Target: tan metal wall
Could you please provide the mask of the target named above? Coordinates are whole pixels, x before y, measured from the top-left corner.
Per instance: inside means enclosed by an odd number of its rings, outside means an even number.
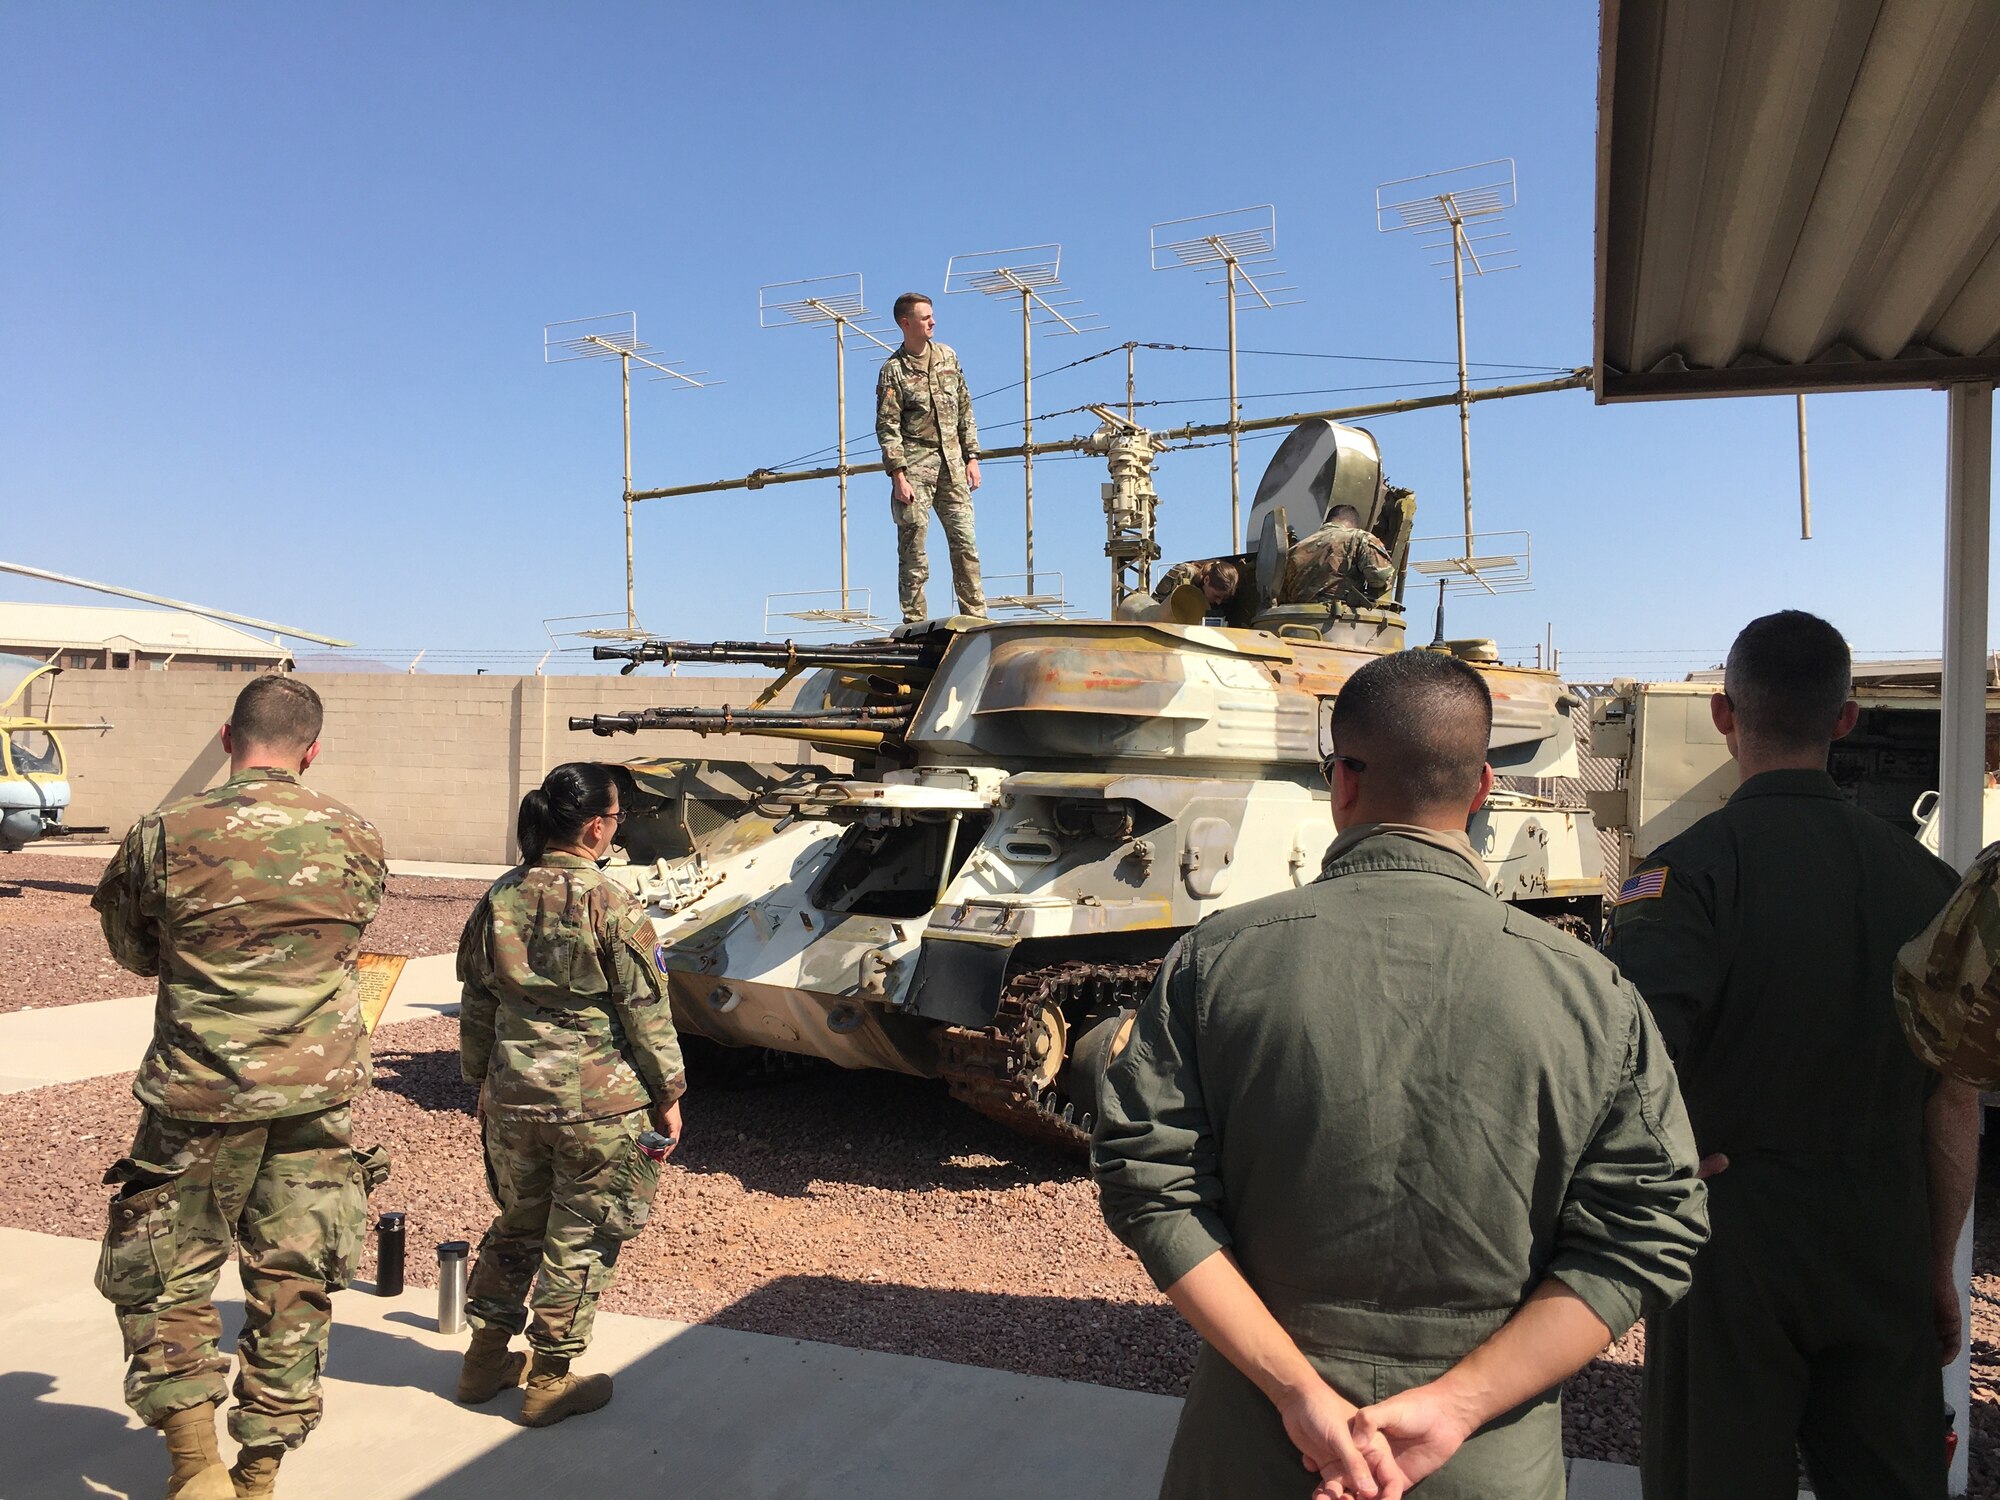
[[[320,693],[328,708],[320,758],[309,776],[310,783],[359,810],[381,829],[392,859],[493,864],[514,859],[513,824],[520,797],[554,765],[573,759],[697,756],[799,763],[819,758],[795,741],[661,732],[604,739],[568,730],[567,717],[665,705],[746,706],[770,679],[734,677],[563,677],[301,674]],[[143,812],[221,780],[226,764],[216,736],[246,678],[231,673],[65,672],[56,682],[55,715],[68,722],[110,720],[112,732],[64,734],[74,784],[70,823],[124,832]]]

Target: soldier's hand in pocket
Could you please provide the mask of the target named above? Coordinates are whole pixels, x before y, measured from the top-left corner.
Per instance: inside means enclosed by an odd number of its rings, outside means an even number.
[[[669,1157],[677,1147],[682,1134],[682,1113],[680,1101],[676,1100],[673,1104],[662,1107],[657,1105],[653,1108],[652,1116],[655,1127],[672,1142],[667,1151]]]

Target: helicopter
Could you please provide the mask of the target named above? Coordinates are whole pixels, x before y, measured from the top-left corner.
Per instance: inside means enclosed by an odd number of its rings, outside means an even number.
[[[52,721],[46,714],[53,709],[54,679],[63,669],[50,663],[16,655],[0,654],[0,853],[13,853],[38,840],[86,831],[67,826],[62,819],[72,797],[60,733],[89,730],[104,731],[111,727],[108,722],[67,724]],[[33,713],[32,691],[39,682],[47,687],[43,715]]]

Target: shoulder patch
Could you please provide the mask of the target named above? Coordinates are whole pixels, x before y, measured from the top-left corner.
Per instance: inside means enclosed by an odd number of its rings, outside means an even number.
[[[1669,873],[1668,867],[1660,866],[1653,869],[1642,871],[1634,875],[1625,882],[1610,903],[1615,908],[1635,901],[1660,898],[1666,889]]]
[[[657,968],[663,974],[669,972],[669,966],[667,961],[668,945],[661,943],[655,945],[653,953],[654,961]]]

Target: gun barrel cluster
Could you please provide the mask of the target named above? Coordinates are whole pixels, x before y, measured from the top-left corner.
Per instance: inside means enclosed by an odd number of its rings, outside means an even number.
[[[646,662],[758,665],[788,671],[816,668],[863,668],[890,665],[920,665],[935,659],[936,652],[920,643],[889,640],[799,645],[789,640],[778,642],[742,641],[697,642],[651,639],[630,644],[596,646],[592,651],[594,660],[624,660],[627,674]]]
[[[913,708],[893,706],[863,706],[813,711],[688,707],[651,707],[629,712],[569,718],[569,729],[605,736],[648,729],[677,729],[701,733],[752,733],[775,730],[869,730],[899,734],[910,726]]]

